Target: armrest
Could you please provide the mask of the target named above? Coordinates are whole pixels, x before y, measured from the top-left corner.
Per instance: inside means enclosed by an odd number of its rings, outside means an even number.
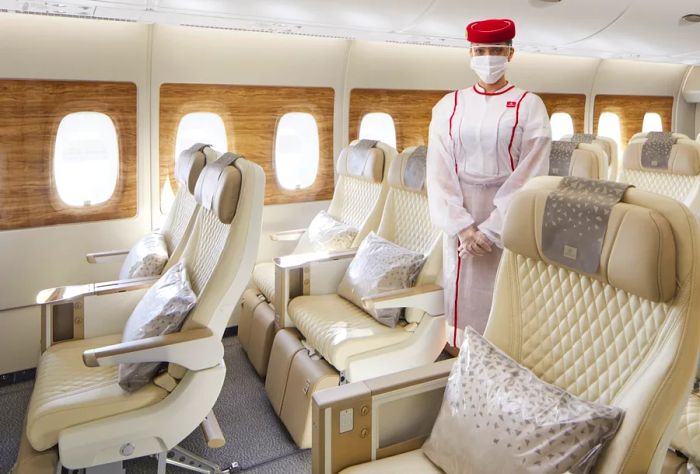
[[[86,254],[86,258],[87,262],[93,264],[98,263],[102,263],[98,260],[103,260],[112,257],[126,255],[130,252],[127,248],[126,250],[116,250],[100,252],[88,253]]]
[[[438,285],[430,284],[411,288],[396,290],[369,297],[362,298],[368,309],[409,308],[416,308],[424,311],[432,316],[436,316],[444,313],[444,289]]]
[[[276,267],[289,270],[293,269],[302,268],[313,263],[319,263],[343,259],[352,258],[355,256],[357,249],[348,249],[350,250],[336,251],[324,251],[289,255],[275,258],[274,261]]]
[[[320,391],[313,395],[313,419],[312,472],[326,474],[337,473],[348,467],[420,448],[428,435],[440,408],[445,386],[454,360],[447,360],[374,379],[370,379]],[[382,434],[384,424],[389,425],[388,436]],[[345,421],[344,431],[340,432],[341,418]],[[395,416],[402,412],[400,419]]]
[[[291,230],[277,232],[269,234],[272,241],[298,241],[307,229],[295,229]]]
[[[157,281],[158,277],[144,277],[131,279],[78,285],[72,285],[41,290],[37,295],[36,300],[36,304],[43,305],[62,303],[79,300],[87,296],[98,295],[129,291],[147,288]]]
[[[223,357],[224,351],[220,338],[216,337],[209,328],[201,328],[178,332],[166,335],[147,338],[135,341],[126,342],[83,351],[83,358],[84,364],[89,367],[108,366],[124,363],[157,362],[169,362],[178,364],[190,370],[200,370],[212,367],[220,363]]]

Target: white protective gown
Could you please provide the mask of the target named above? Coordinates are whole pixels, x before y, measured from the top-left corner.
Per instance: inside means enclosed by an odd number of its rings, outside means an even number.
[[[478,85],[448,94],[434,106],[430,126],[427,162],[427,185],[432,223],[445,232],[443,265],[445,294],[445,309],[451,328],[449,334],[450,344],[460,347],[460,332],[453,329],[470,325],[480,333],[484,332],[489,315],[496,273],[502,251],[501,232],[505,214],[512,196],[530,178],[548,173],[551,138],[549,119],[544,103],[537,95],[508,84],[503,88],[488,94]],[[459,258],[457,234],[474,223],[495,244],[492,252],[484,256]]]

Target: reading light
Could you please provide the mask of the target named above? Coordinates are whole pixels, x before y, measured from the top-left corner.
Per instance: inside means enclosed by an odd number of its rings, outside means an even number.
[[[685,20],[686,22],[695,23],[700,23],[700,14],[687,14],[682,17],[682,20]]]

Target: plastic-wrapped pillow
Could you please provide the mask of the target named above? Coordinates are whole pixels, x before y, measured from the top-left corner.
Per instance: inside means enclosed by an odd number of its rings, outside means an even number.
[[[351,248],[354,241],[358,233],[357,229],[333,218],[325,211],[320,211],[312,221],[308,229],[308,237],[315,250],[345,250]]]
[[[136,307],[127,321],[122,338],[122,343],[172,333],[179,330],[187,315],[196,303],[197,299],[191,288],[184,263],[179,262],[168,270],[146,293]],[[118,370],[118,383],[124,390],[132,392],[148,384],[156,374],[161,366],[161,362],[138,363],[120,364]]]
[[[372,232],[362,242],[354,258],[350,264],[338,288],[338,294],[368,312],[379,322],[390,327],[395,327],[401,318],[403,308],[369,310],[363,303],[362,299],[390,291],[413,287],[416,278],[422,267],[425,260],[423,254],[411,251],[382,238]]]
[[[142,277],[157,276],[160,274],[167,263],[169,256],[166,243],[163,235],[156,232],[145,235],[131,248],[121,268],[119,275],[119,279],[125,279]]]
[[[585,401],[556,386],[544,382],[490,343],[469,326],[465,332],[465,340],[448,379],[442,405],[431,434],[422,449],[425,455],[448,474],[461,473],[500,474],[566,473],[579,474],[590,472],[600,454],[618,430],[623,417],[623,410]]]

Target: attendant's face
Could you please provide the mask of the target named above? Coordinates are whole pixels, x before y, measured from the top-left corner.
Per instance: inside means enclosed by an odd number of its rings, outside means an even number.
[[[514,50],[511,45],[503,44],[472,44],[470,48],[470,53],[472,57],[487,56],[505,56],[509,62],[512,58]]]

